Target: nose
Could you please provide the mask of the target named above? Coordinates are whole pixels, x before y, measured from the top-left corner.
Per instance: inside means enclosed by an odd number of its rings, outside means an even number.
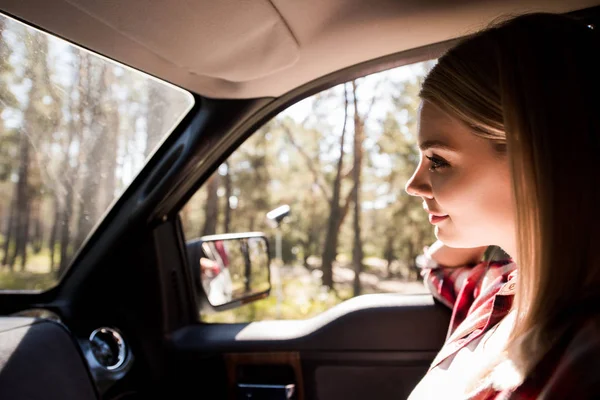
[[[425,173],[421,172],[421,163],[415,171],[412,176],[407,182],[405,186],[405,190],[408,194],[412,196],[416,196],[431,199],[433,199],[433,195],[431,185]]]

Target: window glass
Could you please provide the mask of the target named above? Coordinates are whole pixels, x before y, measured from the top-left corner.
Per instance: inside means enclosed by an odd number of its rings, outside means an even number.
[[[311,317],[353,296],[370,293],[427,293],[415,266],[415,259],[424,246],[434,242],[433,230],[422,208],[422,200],[405,194],[404,185],[413,172],[419,160],[416,144],[416,124],[420,84],[435,61],[427,61],[375,74],[336,86],[304,100],[284,111],[260,129],[229,157],[189,201],[180,213],[186,240],[217,233],[263,231],[269,239],[272,259],[271,268],[272,290],[269,298],[235,309],[201,316],[204,322],[240,322],[270,319],[301,319]],[[278,228],[273,228],[266,216],[269,211],[284,205],[290,206],[290,213]],[[277,248],[277,234],[281,235],[281,247]]]
[[[141,170],[149,156],[192,107],[194,99],[189,93],[4,16],[0,15],[0,289],[21,289],[44,290],[55,285],[88,235],[113,203]]]

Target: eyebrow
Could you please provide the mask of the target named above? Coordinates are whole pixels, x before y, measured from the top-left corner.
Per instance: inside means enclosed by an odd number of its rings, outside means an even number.
[[[452,151],[456,151],[456,149],[446,143],[439,140],[429,140],[423,142],[419,144],[419,147],[421,151],[425,151],[432,148],[436,148],[438,149]]]

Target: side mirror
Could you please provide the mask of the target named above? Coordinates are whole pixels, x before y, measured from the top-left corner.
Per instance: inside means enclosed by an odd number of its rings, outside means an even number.
[[[266,215],[267,219],[274,228],[278,227],[285,218],[289,215],[291,210],[289,205],[283,205],[279,207],[270,211]]]
[[[257,232],[216,235],[205,236],[186,242],[190,264],[197,289],[201,290],[204,296],[201,306],[204,311],[218,310],[219,311],[237,307],[267,297],[271,290],[270,277],[270,258],[268,242],[263,233]]]

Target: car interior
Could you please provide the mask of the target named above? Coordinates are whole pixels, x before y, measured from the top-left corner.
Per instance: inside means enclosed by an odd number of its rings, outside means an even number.
[[[199,310],[210,306],[205,293],[197,288],[194,265],[201,256],[203,243],[186,243],[178,213],[185,203],[231,153],[276,114],[307,97],[335,85],[376,72],[440,56],[452,43],[503,16],[535,11],[569,13],[594,26],[600,19],[600,3],[596,0],[505,1],[495,0],[432,1],[398,0],[322,0],[182,1],[0,0],[0,13],[193,93],[194,105],[159,147],[87,239],[57,286],[42,292],[4,291],[0,293],[0,398],[15,399],[132,399],[151,397],[209,399],[290,399],[309,400],[406,398],[426,371],[445,339],[451,311],[428,295],[367,295],[353,298],[307,320],[280,320],[212,325],[199,321]],[[226,309],[269,295],[268,289],[221,308]],[[97,346],[104,349],[105,358],[98,358]]]

